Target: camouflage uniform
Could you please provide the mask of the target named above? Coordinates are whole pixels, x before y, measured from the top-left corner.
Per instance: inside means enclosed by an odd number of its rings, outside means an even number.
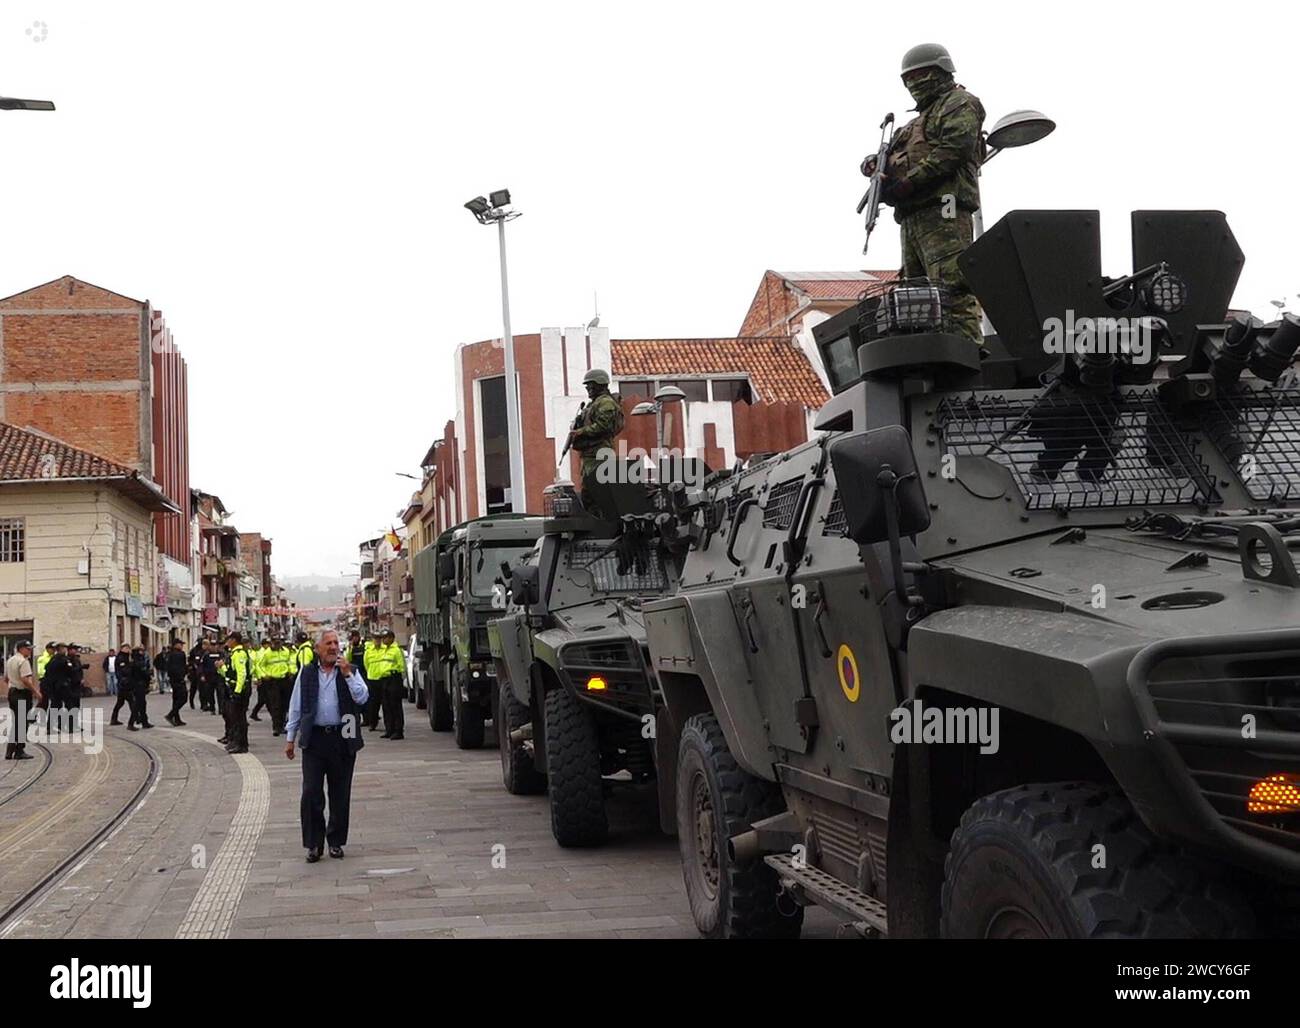
[[[953,318],[960,333],[979,343],[982,339],[979,306],[958,266],[957,258],[973,240],[973,211],[979,208],[978,169],[983,158],[982,125],[985,112],[979,100],[941,71],[935,70],[919,85],[918,116],[898,131],[891,147],[888,168],[890,179],[906,179],[911,191],[894,200],[886,190],[885,199],[894,205],[902,236],[902,275],[907,278],[927,277],[945,284],[952,293]]]
[[[598,468],[604,459],[612,459],[615,438],[621,430],[623,418],[622,406],[619,401],[607,391],[595,397],[584,408],[579,426],[574,432],[573,447],[581,456],[581,497],[583,505],[589,514],[598,517],[604,516],[595,500],[591,486]],[[608,455],[601,451],[612,451]]]

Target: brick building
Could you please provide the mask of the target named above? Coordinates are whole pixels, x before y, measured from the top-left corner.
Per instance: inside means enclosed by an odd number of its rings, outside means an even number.
[[[155,628],[160,617],[148,587],[155,577],[158,554],[153,542],[153,516],[176,511],[159,487],[136,469],[31,430],[0,423],[0,647],[7,658],[18,639],[53,640],[76,643],[90,650],[87,684],[101,685],[100,657],[124,643],[155,649],[168,640]]]
[[[73,446],[99,454],[157,483],[171,507],[154,515],[153,538],[162,556],[154,579],[145,590],[150,601],[158,604],[160,621],[168,627],[189,628],[197,619],[189,476],[186,366],[161,313],[150,305],[67,275],[0,300],[0,420],[44,432]]]
[[[524,455],[524,510],[541,511],[543,490],[560,475],[577,478],[577,455],[559,469],[560,453],[573,418],[586,396],[580,379],[589,368],[609,369],[626,414],[664,385],[681,388],[686,401],[671,408],[668,444],[716,469],[757,453],[782,451],[809,439],[813,416],[830,395],[811,329],[856,303],[866,288],[897,278],[893,271],[785,272],[766,271],[734,338],[612,339],[607,328],[553,328],[514,337]],[[454,359],[456,412],[421,460],[422,486],[400,513],[415,553],[447,528],[469,518],[511,510],[514,505],[506,441],[503,343],[497,339],[459,346]],[[630,448],[651,450],[655,444],[655,419],[626,416],[621,440]]]
[[[825,387],[829,388],[812,333],[815,326],[856,304],[866,288],[897,280],[897,271],[807,272],[780,272],[768,270],[764,274],[739,329],[740,337],[776,337],[789,339],[803,351]]]

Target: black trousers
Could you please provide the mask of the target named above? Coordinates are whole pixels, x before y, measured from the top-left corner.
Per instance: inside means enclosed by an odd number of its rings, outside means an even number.
[[[388,676],[376,684],[380,687],[375,691],[381,691],[384,722],[386,731],[394,735],[404,733],[404,686],[403,677],[399,674]]]
[[[242,692],[230,691],[226,701],[226,736],[228,743],[245,750],[248,744],[248,726],[247,715],[250,687],[246,687]]]
[[[191,672],[188,673],[189,693],[188,701],[190,709],[194,709],[195,701],[199,695],[199,687],[198,676]]]
[[[5,759],[10,759],[25,752],[25,742],[17,740],[25,739],[28,716],[32,709],[32,691],[28,689],[11,687],[8,691],[7,703],[11,713],[10,736],[6,744]]]
[[[127,679],[123,676],[118,676],[118,684],[117,699],[111,715],[111,721],[118,721],[120,712],[124,704],[129,706],[132,687]]]
[[[302,751],[303,767],[303,788],[300,809],[303,845],[307,849],[323,850],[326,843],[332,847],[346,845],[348,837],[351,787],[357,754],[350,751],[340,726],[331,728],[316,726],[312,733],[309,746]],[[325,816],[327,793],[328,797],[328,825]]]
[[[283,677],[268,680],[265,684],[269,691],[269,703],[272,722],[273,732],[284,732],[286,724],[288,712],[291,700],[294,679],[290,677]]]
[[[377,728],[383,707],[383,691],[381,687],[382,679],[372,682],[367,680],[369,695],[364,714],[364,722],[367,728]]]
[[[272,691],[269,687],[269,680],[263,679],[258,682],[256,689],[257,695],[257,700],[251,712],[255,716],[261,709],[270,705]]]
[[[185,675],[171,677],[173,696],[171,713],[174,717],[179,719],[181,709],[185,706],[188,696]]]
[[[128,690],[128,705],[130,709],[128,724],[144,725],[149,724],[147,706],[147,683],[142,681],[131,685]]]

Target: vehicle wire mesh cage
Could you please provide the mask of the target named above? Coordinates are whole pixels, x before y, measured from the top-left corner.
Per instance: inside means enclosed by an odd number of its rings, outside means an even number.
[[[905,334],[939,332],[961,332],[952,317],[952,291],[945,284],[924,278],[885,283],[874,283],[859,295],[858,312],[858,326],[862,343],[884,337]]]
[[[1243,386],[1232,390],[1220,390],[1212,404],[1206,420],[1207,435],[1236,473],[1251,499],[1268,503],[1282,503],[1300,499],[1300,388],[1258,389]]]
[[[567,550],[567,562],[570,569],[583,570],[592,575],[595,590],[606,593],[624,593],[659,592],[667,587],[666,575],[658,550],[652,546],[646,547],[643,553],[644,564],[641,571],[629,570],[623,574],[618,573],[619,555],[610,545],[611,540],[591,540],[573,543]]]
[[[1008,469],[1028,509],[1062,509],[1216,503],[1220,500],[1211,471],[1197,453],[1195,438],[1176,427],[1150,388],[1103,397],[1046,393],[1022,398],[983,394],[946,398],[936,410],[936,427],[942,435],[943,453],[955,455],[960,479],[960,456],[986,456]]]

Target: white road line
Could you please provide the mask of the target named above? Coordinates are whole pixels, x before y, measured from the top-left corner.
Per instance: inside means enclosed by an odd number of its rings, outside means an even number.
[[[240,770],[242,779],[240,799],[227,836],[210,866],[175,937],[180,938],[225,938],[229,933],[249,874],[256,849],[268,817],[270,787],[266,767],[252,754],[235,754],[234,758]],[[190,731],[181,731],[183,735],[215,744],[213,737]]]

